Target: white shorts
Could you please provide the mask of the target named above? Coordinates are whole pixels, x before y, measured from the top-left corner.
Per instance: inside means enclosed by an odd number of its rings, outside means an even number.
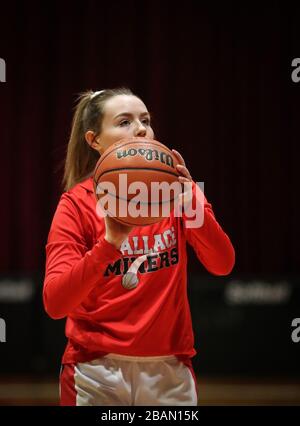
[[[135,357],[112,354],[100,358],[89,362],[64,365],[60,377],[60,385],[61,405],[96,406],[197,406],[197,388],[192,369],[187,366],[174,356],[152,357]]]

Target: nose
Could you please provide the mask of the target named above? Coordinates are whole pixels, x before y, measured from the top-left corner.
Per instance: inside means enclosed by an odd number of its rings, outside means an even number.
[[[142,122],[139,121],[135,129],[135,136],[146,136],[147,130],[145,126]]]

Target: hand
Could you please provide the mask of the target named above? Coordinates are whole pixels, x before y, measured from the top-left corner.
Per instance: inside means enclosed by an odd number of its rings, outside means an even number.
[[[119,249],[123,241],[126,239],[133,228],[133,226],[130,226],[124,225],[120,223],[111,217],[107,216],[104,217],[106,229],[105,240],[112,244],[118,249]]]
[[[178,180],[182,183],[187,182],[191,182],[192,180],[192,178],[189,171],[186,166],[185,162],[183,158],[179,152],[173,149],[172,150],[172,151],[179,162],[180,164],[179,163],[176,167],[177,171],[183,176],[179,176]]]
[[[192,178],[190,173],[186,166],[185,162],[183,158],[179,152],[173,149],[172,150],[172,151],[179,162],[180,164],[176,165],[177,172],[181,175],[178,177],[178,181],[184,186],[184,192],[180,194],[179,193],[178,207],[182,209],[187,209],[191,202],[193,197],[192,190]]]

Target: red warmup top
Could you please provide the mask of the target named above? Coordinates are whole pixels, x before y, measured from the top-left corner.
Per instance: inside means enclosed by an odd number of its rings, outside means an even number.
[[[105,231],[105,221],[96,214],[96,201],[91,177],[62,195],[53,219],[46,248],[46,270],[43,295],[45,308],[50,317],[57,319],[67,316],[66,331],[68,342],[63,358],[62,363],[72,363],[89,361],[107,353],[114,353],[132,356],[153,356],[174,355],[185,358],[189,358],[195,355],[194,342],[190,311],[187,294],[187,265],[186,240],[192,245],[199,259],[209,272],[216,275],[226,275],[232,270],[234,263],[234,250],[228,237],[217,223],[210,204],[205,200],[204,211],[204,225],[199,228],[185,228],[186,217],[175,217],[174,213],[156,224],[134,228],[118,250],[104,239]],[[122,278],[134,260],[140,255],[150,253],[151,249],[158,250],[157,255],[151,257],[138,269],[139,285],[133,290],[127,290],[121,285]],[[195,184],[193,184],[195,198]]]

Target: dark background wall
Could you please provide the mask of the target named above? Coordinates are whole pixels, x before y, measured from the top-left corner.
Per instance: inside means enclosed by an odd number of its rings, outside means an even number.
[[[259,359],[259,353],[248,360],[243,356],[241,340],[245,321],[261,331],[263,319],[274,332],[270,341],[255,339],[255,332],[248,348],[264,344],[266,357],[280,347],[283,355],[274,366],[273,372],[293,372],[293,367],[286,368],[288,359],[299,357],[299,347],[290,340],[291,320],[300,315],[298,285],[299,249],[298,236],[299,186],[298,171],[298,120],[300,85],[291,80],[292,60],[300,55],[299,7],[287,2],[209,2],[187,0],[177,6],[172,2],[141,1],[21,2],[11,0],[0,6],[0,57],[6,60],[6,83],[0,83],[1,198],[2,202],[1,217],[0,272],[4,280],[13,279],[19,286],[26,275],[32,278],[33,296],[23,300],[24,313],[17,302],[0,294],[0,314],[7,322],[7,343],[1,345],[2,354],[9,360],[18,349],[18,338],[8,338],[13,328],[20,341],[28,342],[28,369],[41,371],[50,368],[64,344],[62,333],[63,324],[48,320],[43,313],[40,298],[45,257],[44,249],[51,220],[61,193],[62,168],[75,100],[79,91],[127,85],[144,100],[153,116],[157,139],[182,153],[194,179],[205,182],[205,191],[219,221],[232,240],[237,256],[235,269],[227,281],[213,281],[215,296],[208,297],[203,283],[210,277],[190,250],[189,275],[197,296],[192,303],[197,335],[202,333],[205,371],[217,371],[216,360],[207,361],[227,343],[210,339],[217,323],[209,321],[210,312],[214,312],[229,339],[236,333],[234,353],[240,350],[242,368],[235,370],[233,361],[228,371],[251,372],[251,361]],[[240,304],[240,313],[228,321],[228,313],[232,315],[235,308],[226,302],[225,291],[233,279],[242,280],[243,289],[253,287],[253,280],[260,280],[262,287],[283,280],[290,297],[272,304],[268,298]],[[260,316],[257,311],[265,304],[269,316]],[[284,310],[284,316],[278,315],[278,309]],[[223,309],[215,309],[221,302]]]

